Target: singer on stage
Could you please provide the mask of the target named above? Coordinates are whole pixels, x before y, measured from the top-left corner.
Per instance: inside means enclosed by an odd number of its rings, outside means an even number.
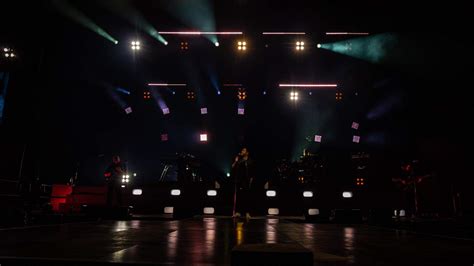
[[[252,160],[250,159],[248,149],[244,147],[236,157],[232,165],[232,176],[234,183],[234,205],[233,216],[238,217],[245,213],[247,219],[251,218],[250,217],[250,200],[251,194],[255,186],[254,164]]]

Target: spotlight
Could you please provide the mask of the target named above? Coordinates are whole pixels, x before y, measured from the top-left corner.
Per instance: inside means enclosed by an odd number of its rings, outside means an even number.
[[[131,49],[134,50],[140,50],[140,42],[138,41],[132,41],[131,44]]]
[[[215,190],[207,190],[207,196],[216,196],[217,195],[217,191]]]
[[[207,142],[208,141],[208,137],[207,134],[200,134],[200,141],[203,142]]]
[[[298,99],[298,92],[292,91],[290,94],[290,100],[295,101],[299,100]]]
[[[274,190],[267,190],[266,192],[266,196],[269,197],[275,197],[276,195],[276,191]]]
[[[3,50],[4,52],[8,52],[10,50],[8,48],[4,48]]]
[[[247,50],[246,49],[246,42],[244,41],[240,41],[236,44],[238,44],[237,46],[238,50],[243,51]]]
[[[200,110],[202,115],[204,115],[208,113],[208,112],[207,108],[201,108]]]
[[[119,44],[118,43],[117,39],[116,41],[114,41],[115,44]]]
[[[179,196],[181,193],[180,189],[172,189],[170,192],[171,195],[174,196]]]
[[[300,51],[303,50],[304,50],[304,45],[306,44],[302,41],[297,41],[296,44],[296,50]]]
[[[169,108],[163,108],[162,111],[163,115],[166,115],[170,113],[170,112]]]
[[[142,195],[142,189],[133,189],[132,191],[132,195],[136,195],[137,196]]]
[[[133,173],[133,176],[136,177],[137,175],[137,173]]]
[[[165,40],[164,45],[168,45],[168,42],[166,41]]]
[[[219,47],[220,43],[219,45],[219,42],[215,42],[214,45],[217,47]]]
[[[230,173],[228,171],[226,174],[227,177],[230,177]]]
[[[238,108],[238,115],[244,115],[245,113],[245,109],[243,108]]]
[[[353,196],[352,192],[346,191],[342,193],[342,197],[345,198],[352,198]]]
[[[317,48],[321,48],[322,47],[321,44],[317,44]]]

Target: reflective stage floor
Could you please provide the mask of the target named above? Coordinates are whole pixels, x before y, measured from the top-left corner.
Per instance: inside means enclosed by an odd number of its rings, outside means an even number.
[[[416,234],[403,231],[363,225],[315,224],[282,219],[266,218],[236,221],[230,218],[201,217],[173,221],[151,220],[109,221],[4,229],[0,229],[0,265],[99,265],[117,262],[129,264],[208,265],[223,265],[230,264],[232,247],[240,244],[259,243],[299,243],[313,252],[314,265],[472,265],[474,261],[474,241]]]

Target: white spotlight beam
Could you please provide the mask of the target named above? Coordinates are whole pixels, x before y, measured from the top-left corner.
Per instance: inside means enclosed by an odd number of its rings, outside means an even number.
[[[284,87],[295,88],[335,88],[339,85],[335,84],[279,84],[279,87],[286,88]]]
[[[303,32],[262,32],[262,35],[304,35],[307,33]]]
[[[233,32],[229,31],[225,32],[211,32],[193,31],[160,31],[159,34],[164,35],[241,35],[244,33],[242,32]]]
[[[187,86],[187,84],[175,83],[148,83],[148,86],[153,87],[182,87]]]
[[[367,32],[326,32],[326,35],[369,35],[369,33]]]

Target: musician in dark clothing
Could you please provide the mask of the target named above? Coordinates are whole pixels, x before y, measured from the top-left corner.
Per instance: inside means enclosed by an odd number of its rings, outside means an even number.
[[[250,200],[251,194],[255,187],[255,176],[254,165],[253,161],[249,157],[249,153],[247,148],[242,148],[241,152],[237,155],[232,165],[232,173],[234,184],[235,189],[234,198],[234,216],[240,216],[241,213],[245,213],[247,219],[251,218],[250,217],[250,209]]]
[[[106,178],[107,188],[107,206],[112,207],[118,205],[118,206],[122,205],[121,184],[121,180],[125,172],[123,165],[119,156],[115,155],[112,159],[112,163],[108,166],[104,174]],[[116,201],[115,205],[113,200],[115,196]]]

